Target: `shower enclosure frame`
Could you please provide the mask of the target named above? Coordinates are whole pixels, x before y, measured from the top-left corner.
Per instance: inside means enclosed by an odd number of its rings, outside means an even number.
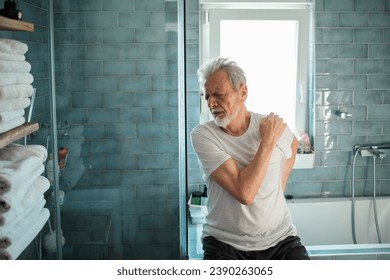
[[[179,255],[180,259],[188,259],[188,232],[187,221],[188,213],[186,201],[187,201],[187,187],[188,183],[187,166],[187,106],[186,83],[186,11],[185,0],[177,0],[178,54],[177,55],[178,71],[178,132],[179,182],[179,248],[180,250]],[[54,43],[54,21],[53,0],[48,0],[48,21],[49,25],[48,32],[48,39],[49,45],[48,49],[49,57],[50,101],[51,135],[52,139],[51,144],[52,151],[58,151],[57,126],[56,103],[55,68]],[[54,217],[56,229],[61,229],[61,213],[59,195],[59,177],[58,170],[54,169],[54,184],[53,188],[54,196]],[[62,230],[56,230],[56,257],[59,261],[63,259],[62,244]],[[53,161],[58,163],[58,154],[53,152]]]
[[[48,37],[49,73],[49,78],[50,82],[49,86],[50,96],[51,137],[52,139],[51,144],[51,148],[53,152],[53,162],[58,162],[58,153],[53,151],[58,151],[57,126],[56,103],[55,71],[54,41],[54,21],[53,0],[48,0]],[[54,202],[54,217],[56,232],[56,259],[62,260],[63,256],[62,247],[62,237],[61,214],[59,195],[59,176],[57,168],[53,168],[53,172],[54,182],[53,186]]]
[[[186,9],[185,0],[178,0],[177,10],[178,16],[178,132],[179,166],[179,233],[180,259],[188,259],[188,230],[187,221],[188,213],[186,201],[187,201],[187,188],[188,184],[187,163],[187,112],[186,79]]]

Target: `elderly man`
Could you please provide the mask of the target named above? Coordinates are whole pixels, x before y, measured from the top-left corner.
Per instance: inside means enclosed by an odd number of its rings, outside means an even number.
[[[208,186],[209,194],[207,207],[209,211],[203,229],[203,239],[204,259],[309,259],[306,249],[301,243],[294,226],[284,196],[285,186],[295,160],[298,142],[292,132],[278,115],[271,113],[267,116],[248,111],[245,105],[248,92],[244,71],[233,61],[226,58],[215,58],[204,64],[198,72],[201,89],[214,119],[196,126],[191,133],[192,144],[199,160],[205,182]]]

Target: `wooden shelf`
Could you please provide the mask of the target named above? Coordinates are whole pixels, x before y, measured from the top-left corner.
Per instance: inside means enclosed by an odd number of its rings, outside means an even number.
[[[0,134],[0,149],[15,141],[19,140],[25,136],[26,136],[38,130],[39,128],[39,124],[37,123],[26,123],[9,131],[8,131],[4,133]]]
[[[0,16],[0,30],[17,31],[24,31],[33,32],[34,30],[34,24],[27,22],[24,21],[11,19],[6,17]]]

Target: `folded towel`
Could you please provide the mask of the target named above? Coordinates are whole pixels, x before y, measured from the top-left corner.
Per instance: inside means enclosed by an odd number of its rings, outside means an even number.
[[[28,50],[28,45],[19,41],[11,39],[5,38],[1,38],[0,41],[0,51],[7,53],[14,54],[19,54],[24,55]]]
[[[33,182],[43,173],[44,169],[44,165],[42,164],[29,174],[30,175],[25,178],[24,179],[22,183],[16,186],[12,186],[12,187],[7,193],[0,195],[0,214],[4,213],[10,210],[11,206],[16,204],[16,202],[21,201],[26,194],[32,186]]]
[[[35,181],[38,176],[42,174],[44,170],[44,165],[39,157],[32,156],[27,158],[16,161],[0,161],[0,195],[4,195],[9,192],[19,194],[22,198],[27,191],[22,188],[28,183],[31,185],[33,181]]]
[[[23,181],[18,183],[20,184],[13,184],[11,185],[6,193],[0,194],[0,198],[5,199],[6,203],[11,202],[11,206],[12,205],[12,201],[16,200],[17,201],[23,199],[23,198],[29,189],[32,185],[33,182],[43,173],[44,169],[44,164],[40,164],[37,168],[30,172],[30,174],[22,179],[18,180],[21,181]],[[5,210],[9,209],[8,205],[4,205],[3,209]],[[13,179],[15,183],[18,179]],[[0,214],[1,212],[1,207],[0,209]]]
[[[0,58],[1,60],[12,61],[24,61],[26,59],[25,55],[15,54],[11,54],[4,52],[0,51]]]
[[[0,133],[3,133],[8,131],[21,125],[25,123],[25,118],[23,117],[19,117],[5,123],[0,124]]]
[[[8,235],[6,234],[12,231],[12,230],[15,226],[17,224],[22,220],[35,209],[37,208],[37,205],[40,205],[40,208],[43,208],[46,202],[46,199],[45,201],[44,196],[42,196],[38,198],[37,199],[29,208],[27,208],[18,216],[16,221],[7,221],[4,225],[0,226],[0,238],[6,237]]]
[[[7,232],[7,228],[11,228],[22,218],[34,208],[37,203],[44,198],[44,193],[50,188],[50,183],[46,177],[39,176],[28,190],[24,197],[20,200],[17,198],[10,202],[6,197],[0,196],[0,201],[4,201],[10,205],[13,205],[10,207],[10,211],[0,214],[0,237],[2,234],[2,232]]]
[[[47,158],[47,150],[44,146],[36,144],[26,145],[16,144],[18,143],[13,143],[1,149],[0,150],[0,160],[9,161],[18,161],[26,158],[31,156],[35,156],[39,158],[43,164],[46,160]]]
[[[0,249],[0,259],[4,260],[8,260],[17,259],[18,257],[40,232],[49,218],[51,214],[47,208],[41,208],[39,212],[33,211],[22,220],[13,228],[12,232],[7,233],[8,242],[11,243],[6,249]],[[38,211],[40,209],[37,207]]]
[[[29,62],[25,61],[8,61],[0,60],[0,72],[4,72],[4,73],[8,72],[25,73],[29,73],[31,70],[31,65]]]
[[[17,84],[32,84],[34,80],[33,76],[29,73],[22,73],[9,72],[5,73],[0,73],[0,86],[14,85]]]
[[[0,239],[0,249],[9,247],[11,244],[11,240],[7,237],[3,237],[1,238]]]
[[[0,125],[3,124],[4,124],[15,119],[19,117],[23,117],[25,113],[25,110],[23,109],[17,109],[15,110],[3,112],[0,112]]]
[[[0,86],[0,99],[6,99],[21,98],[26,98],[31,97],[33,93],[33,89],[32,85],[28,84],[20,84],[16,85]]]
[[[0,105],[0,111],[2,112],[14,110],[19,109],[23,109],[27,108],[30,104],[31,102],[29,98],[16,98],[14,99],[7,99],[1,100]]]

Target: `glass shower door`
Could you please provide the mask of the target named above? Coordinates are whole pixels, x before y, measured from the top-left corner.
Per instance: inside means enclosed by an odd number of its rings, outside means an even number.
[[[64,192],[64,202],[61,206],[61,221],[65,242],[63,249],[63,259],[180,259],[179,193],[178,126],[178,70],[177,1],[88,1],[84,0],[72,5],[67,1],[56,2],[54,6],[54,36],[56,107],[58,127],[58,150],[62,147],[67,150],[67,160],[59,179],[59,189]]]

